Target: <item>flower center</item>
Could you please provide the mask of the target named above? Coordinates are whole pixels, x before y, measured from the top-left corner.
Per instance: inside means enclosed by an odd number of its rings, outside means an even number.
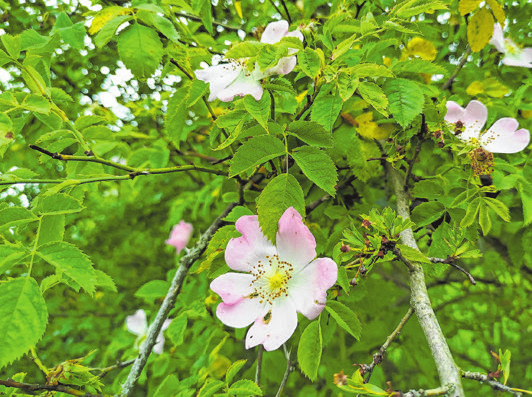
[[[283,296],[288,296],[288,283],[292,277],[294,267],[288,262],[279,260],[277,255],[266,256],[265,261],[260,261],[251,269],[251,273],[254,277],[250,286],[254,287],[254,292],[249,296],[252,298],[256,297],[260,299],[260,303],[266,302],[271,305],[274,300]]]
[[[505,40],[504,45],[505,52],[511,55],[516,55],[520,53],[521,51],[520,47],[512,41],[510,40]]]

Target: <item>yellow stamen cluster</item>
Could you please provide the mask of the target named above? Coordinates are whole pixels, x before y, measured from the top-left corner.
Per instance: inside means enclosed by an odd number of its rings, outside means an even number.
[[[256,265],[252,266],[251,273],[254,277],[249,287],[254,287],[254,292],[249,296],[252,298],[258,297],[261,303],[265,302],[271,305],[275,299],[284,296],[288,296],[288,283],[292,277],[294,269],[292,264],[288,262],[279,260],[278,254],[271,256],[266,256],[266,261],[258,261]]]

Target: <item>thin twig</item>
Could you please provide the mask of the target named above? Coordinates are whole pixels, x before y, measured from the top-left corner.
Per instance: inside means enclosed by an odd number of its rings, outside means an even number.
[[[160,308],[154,321],[149,327],[146,339],[140,348],[140,352],[135,361],[122,390],[121,397],[127,397],[131,395],[144,367],[161,331],[164,322],[168,317],[169,312],[174,306],[184,280],[190,267],[201,255],[205,250],[214,233],[221,227],[223,220],[238,203],[234,202],[227,206],[220,216],[218,217],[200,238],[194,247],[187,252],[182,258],[169,290]]]
[[[7,387],[17,388],[27,393],[32,393],[41,390],[56,391],[75,396],[88,397],[107,397],[107,395],[101,394],[91,394],[80,390],[74,389],[68,386],[57,384],[59,385],[51,385],[33,384],[18,382],[11,380],[0,380],[0,385]]]
[[[119,362],[116,364],[108,367],[102,368],[92,368],[89,370],[94,371],[101,371],[101,373],[97,376],[101,379],[114,369],[119,369],[127,367],[131,365],[135,362],[135,359],[131,359],[123,362]]]
[[[416,270],[416,268],[407,258],[402,255],[401,251],[398,247],[394,247],[393,252],[396,257],[406,265],[411,272]]]
[[[197,21],[202,22],[202,18],[194,15],[192,15],[181,12],[174,11],[174,15]],[[240,30],[241,28],[240,26],[236,26],[225,24],[221,22],[213,20],[213,22],[212,20],[213,25],[220,26],[226,29],[236,31]]]
[[[387,349],[396,336],[399,335],[402,329],[414,312],[414,308],[410,307],[407,312],[393,332],[388,336],[384,344],[380,348],[377,353],[373,354],[373,360],[371,364],[362,366],[364,372],[368,374],[364,381],[369,382],[375,367],[383,361],[383,357]]]
[[[288,21],[290,25],[292,24],[292,20],[286,5],[284,0],[281,0],[281,3],[285,11],[287,18]]]
[[[469,279],[472,284],[475,285],[477,284],[475,280],[471,274],[466,270],[460,266],[453,262],[452,258],[442,259],[444,258],[436,258],[430,257],[432,258],[427,258],[433,263],[438,263],[447,264],[451,266],[464,273]]]
[[[452,387],[450,386],[444,386],[434,389],[426,390],[420,389],[422,390],[412,390],[408,392],[399,394],[403,397],[428,397],[443,396],[447,396],[450,391],[451,391]]]
[[[453,72],[449,79],[443,84],[442,89],[443,90],[447,90],[452,84],[463,67],[467,61],[468,56],[471,54],[471,49],[468,45],[461,59],[459,64]]]
[[[258,347],[257,356],[257,366],[255,376],[255,382],[260,388],[260,382],[262,365],[263,349],[263,345],[259,345]]]
[[[279,14],[279,15],[283,15],[282,14],[280,10],[277,5],[276,5],[274,0],[269,0],[272,5]]]
[[[522,396],[521,390],[507,386],[489,377],[488,375],[476,372],[465,371],[461,371],[461,376],[464,378],[478,381],[482,383],[486,383],[496,391],[501,391],[510,393],[516,396]],[[530,392],[526,393],[530,395]]]
[[[285,354],[287,365],[287,367],[281,383],[279,388],[275,397],[280,397],[285,386],[288,380],[289,375],[291,371],[291,365],[290,354],[291,352],[287,349],[285,344],[283,344],[283,349]]]
[[[422,145],[425,140],[428,130],[427,124],[426,124],[425,120],[425,116],[426,115],[422,114],[422,122],[421,129],[420,133],[421,137],[417,145],[416,146],[413,157],[410,161],[408,169],[405,176],[405,190],[407,186],[412,173],[413,167],[421,150]]]
[[[305,208],[306,214],[308,214],[314,210],[317,207],[324,202],[329,200],[333,197],[329,195],[324,195],[317,200],[311,203]]]

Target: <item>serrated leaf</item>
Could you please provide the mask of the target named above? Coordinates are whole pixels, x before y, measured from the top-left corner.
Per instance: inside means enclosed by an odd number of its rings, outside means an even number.
[[[9,116],[4,113],[0,113],[0,133],[3,136],[8,133],[12,131],[13,127],[12,121],[11,120]],[[7,140],[10,144],[11,140],[11,139]]]
[[[136,23],[120,34],[118,41],[118,51],[121,59],[127,68],[129,68],[136,77],[145,78],[150,77],[161,63],[163,52],[163,47],[157,33],[152,29]]]
[[[492,36],[493,32],[494,21],[492,15],[486,8],[483,8],[474,14],[469,20],[467,28],[467,34],[468,42],[473,52],[479,52],[488,44]]]
[[[169,374],[171,375],[166,376],[164,380],[160,384],[155,391],[154,396],[174,396],[177,389],[179,388],[180,384],[178,377],[174,374]]]
[[[96,275],[91,261],[87,255],[86,255],[74,245],[64,242],[55,242],[39,247],[36,253],[37,255],[60,271],[64,273],[71,278],[85,290],[91,296],[94,294],[96,282]]]
[[[432,201],[428,202],[424,202],[414,208],[412,212],[412,219],[418,227],[422,227],[427,225],[433,222],[442,216],[445,211],[445,206],[441,203],[437,201]]]
[[[11,227],[21,224],[32,222],[38,219],[32,212],[23,207],[8,207],[0,210],[0,230],[4,230]]]
[[[0,317],[3,321],[0,321],[0,369],[19,358],[37,344],[44,334],[48,320],[48,314],[46,305],[37,282],[33,278],[27,277],[23,277],[10,280],[4,283],[0,283]]]
[[[504,203],[496,199],[488,197],[484,197],[484,202],[488,204],[497,214],[500,218],[507,222],[509,222],[511,218],[510,219],[510,214],[509,210]]]
[[[76,120],[74,125],[77,130],[81,131],[86,128],[94,125],[97,124],[105,122],[105,119],[99,116],[90,115],[88,116],[82,116],[80,117]]]
[[[169,39],[175,42],[179,41],[179,35],[173,24],[166,18],[157,14],[153,14],[153,23],[156,28]]]
[[[199,391],[197,397],[210,397],[224,386],[224,382],[217,380],[212,380],[212,378],[209,378],[203,386]]]
[[[93,35],[98,32],[112,20],[119,15],[129,12],[122,7],[118,6],[113,6],[111,7],[107,7],[101,10],[94,18],[92,22],[91,26],[89,30],[89,34]]]
[[[175,91],[168,102],[165,121],[165,131],[174,144],[179,148],[181,142],[186,141],[185,125],[184,121],[188,114],[187,103],[188,91],[188,87],[181,87]]]
[[[491,10],[492,10],[493,14],[501,26],[501,28],[504,28],[506,17],[505,13],[502,7],[498,2],[497,0],[488,0],[486,1]]]
[[[358,318],[355,313],[351,311],[348,307],[341,303],[337,301],[328,300],[325,308],[330,315],[338,324],[341,327],[356,339],[360,339],[361,332],[362,328],[361,324]]]
[[[333,141],[331,132],[327,131],[322,125],[316,122],[312,121],[303,121],[299,120],[291,123],[288,127],[288,133],[297,137],[306,143],[313,146],[324,147],[328,148],[333,146]]]
[[[18,34],[18,36],[13,36],[6,33],[2,35],[1,34],[0,38],[9,55],[15,60],[19,58],[21,49],[21,38]]]
[[[0,245],[0,275],[11,269],[14,266],[19,263],[22,259],[28,255],[26,251],[22,247],[15,245]]]
[[[138,298],[143,299],[149,302],[154,300],[158,298],[164,297],[168,292],[170,285],[167,281],[161,280],[151,280],[144,284],[135,292],[134,296]]]
[[[332,95],[325,95],[320,98],[312,105],[311,116],[311,121],[315,121],[324,126],[327,131],[331,131],[334,124],[339,115],[343,105],[342,99],[340,97]]]
[[[227,369],[225,377],[226,377],[226,383],[228,384],[232,383],[232,381],[234,377],[240,370],[245,364],[247,361],[247,359],[243,359],[235,362],[231,364],[231,366]]]
[[[19,106],[27,110],[44,114],[48,114],[50,111],[50,102],[45,98],[39,95],[29,94]]]
[[[168,328],[166,332],[172,342],[176,347],[182,344],[184,340],[184,334],[186,330],[187,326],[187,315],[179,315],[178,317],[173,319]]]
[[[281,174],[269,182],[260,195],[258,199],[257,206],[259,223],[263,231],[264,235],[273,242],[278,229],[278,222],[283,213],[290,207],[294,207],[301,215],[305,215],[305,201],[302,189],[295,177],[290,174]]]
[[[95,45],[100,48],[108,44],[109,41],[114,38],[117,30],[122,24],[129,21],[134,18],[130,15],[121,15],[123,16],[118,16],[107,23],[95,37],[94,40]]]
[[[306,75],[313,79],[317,77],[320,71],[321,67],[319,55],[311,48],[307,47],[304,51],[299,51],[297,54],[298,64]]]
[[[305,329],[302,333],[297,352],[298,361],[301,371],[314,383],[317,379],[317,374],[322,354],[322,336],[320,324],[320,321],[312,321]]]
[[[350,285],[350,281],[348,277],[346,268],[343,266],[339,266],[338,269],[338,276],[337,281],[338,283],[346,293],[348,296],[350,293],[350,289],[351,291]]]
[[[100,287],[108,289],[114,292],[117,292],[116,284],[110,276],[104,272],[98,269],[95,269],[96,281],[96,285]]]
[[[481,227],[483,235],[486,236],[489,232],[491,230],[492,224],[489,214],[487,205],[483,202],[482,201],[479,210],[479,223]]]
[[[437,0],[428,1],[424,0],[407,0],[399,5],[394,11],[397,16],[401,18],[409,18],[413,16],[418,15],[422,13],[431,13],[436,10],[443,9],[448,9],[445,3],[441,1]]]
[[[53,215],[74,213],[82,211],[85,208],[78,200],[71,196],[61,193],[53,195],[47,196],[39,203],[38,210],[41,215]]]
[[[262,391],[258,385],[254,382],[250,380],[244,379],[238,381],[231,385],[228,392],[230,395],[239,396],[252,396],[256,395],[261,396],[263,395]]]
[[[373,63],[362,63],[351,67],[358,77],[373,77],[371,78],[380,77],[394,77],[393,72],[385,66]]]
[[[374,107],[377,111],[387,117],[389,115],[386,111],[388,104],[388,100],[380,87],[373,83],[367,82],[359,82],[358,90],[363,99],[370,105]]]
[[[345,68],[340,70],[338,74],[337,80],[337,84],[340,96],[344,102],[351,98],[358,86],[359,82],[358,76],[354,72],[351,68]]]
[[[260,100],[257,101],[252,95],[245,95],[243,102],[246,109],[253,118],[268,132],[268,121],[270,113],[271,99],[269,92],[265,91],[262,96]]]
[[[319,187],[334,197],[336,194],[335,186],[338,179],[337,171],[334,163],[328,154],[318,148],[310,146],[306,146],[297,148],[290,154],[306,176]]]
[[[409,246],[401,244],[397,244],[396,247],[400,250],[402,255],[407,259],[412,262],[431,263],[429,259],[422,253],[416,249],[413,248]]]
[[[192,0],[192,7],[196,15],[200,15],[202,23],[206,30],[213,36],[213,24],[212,9],[212,5],[211,0]]]
[[[460,0],[459,5],[459,11],[462,16],[467,14],[475,10],[479,5],[482,0]]]
[[[472,225],[476,218],[478,213],[481,202],[481,199],[477,197],[476,199],[469,203],[464,218],[461,219],[460,226],[462,227],[466,227]]]
[[[239,147],[233,158],[229,171],[229,177],[235,176],[267,161],[285,154],[285,146],[283,142],[277,138],[267,135],[263,135],[252,138]]]
[[[403,128],[403,129],[410,125],[416,116],[422,113],[424,102],[424,94],[415,82],[405,79],[394,79],[385,84],[384,88],[389,101],[389,109],[395,119]]]
[[[396,73],[402,73],[407,72],[416,73],[439,74],[444,74],[448,71],[445,68],[439,65],[423,59],[413,59],[411,60],[401,61],[391,67],[392,71]]]
[[[65,215],[58,214],[54,215],[50,215],[42,216],[40,223],[39,230],[39,238],[37,244],[39,246],[52,242],[57,241],[62,241],[63,239],[65,228]]]
[[[248,41],[240,43],[235,45],[230,49],[229,49],[225,55],[225,59],[233,59],[248,58],[257,56],[260,51],[265,45],[265,44],[254,41]]]

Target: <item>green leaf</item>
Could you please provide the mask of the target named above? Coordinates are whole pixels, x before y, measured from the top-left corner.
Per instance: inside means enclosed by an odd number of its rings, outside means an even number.
[[[424,254],[417,250],[409,246],[401,244],[396,244],[398,245],[396,247],[400,250],[402,255],[407,259],[412,262],[431,263],[430,261]]]
[[[248,58],[257,56],[260,51],[265,45],[265,44],[254,41],[248,41],[240,43],[235,45],[230,49],[229,49],[225,55],[225,59],[233,59]]]
[[[105,122],[105,119],[99,116],[90,115],[88,116],[82,116],[78,118],[75,122],[75,128],[79,131],[81,131],[86,128],[94,125],[97,124]]]
[[[461,220],[460,225],[462,227],[466,227],[472,225],[476,218],[480,207],[481,201],[482,200],[478,197],[469,203],[464,218]]]
[[[12,61],[12,58],[4,51],[0,49],[0,67],[2,67],[6,64]]]
[[[232,383],[232,381],[234,377],[240,370],[245,364],[247,361],[247,359],[243,359],[235,362],[231,364],[231,366],[227,369],[226,374],[226,383],[228,384]]]
[[[0,369],[19,358],[37,344],[44,334],[48,320],[48,314],[46,304],[43,298],[39,287],[35,279],[28,277],[23,277],[10,280],[0,284],[0,325]]]
[[[54,27],[54,32],[59,34],[62,40],[74,48],[80,49],[84,48],[84,38],[86,33],[84,23],[80,22],[75,24],[73,24],[67,14],[62,11],[57,17]]]
[[[509,222],[511,218],[510,217],[510,213],[508,207],[500,201],[496,199],[488,197],[484,197],[484,202],[495,211],[500,218],[507,222]]]
[[[337,171],[334,163],[327,153],[318,148],[310,146],[306,146],[297,148],[290,154],[306,176],[319,187],[334,197],[336,194],[335,186],[338,179]]]
[[[518,183],[518,191],[519,191],[522,203],[523,214],[523,218],[524,226],[526,226],[532,223],[532,186],[528,183]]]
[[[250,215],[254,215],[253,212],[246,207],[242,206],[236,206],[223,220],[223,221],[228,222],[236,222],[240,217]]]
[[[42,200],[37,208],[41,215],[53,215],[74,213],[82,211],[85,208],[78,200],[71,196],[61,193],[47,196]]]
[[[358,90],[363,99],[370,105],[374,107],[377,111],[387,117],[389,115],[386,111],[388,104],[388,100],[380,87],[373,83],[367,82],[359,82]]]
[[[197,397],[210,397],[224,386],[224,382],[210,378],[206,382],[203,386],[199,391]]]
[[[13,127],[12,121],[11,120],[9,116],[4,113],[0,113],[0,134],[4,135],[12,131]],[[9,143],[12,142],[10,138]]]
[[[245,95],[243,102],[246,109],[257,122],[268,132],[268,121],[270,113],[271,100],[270,95],[268,91],[264,91],[261,99],[257,101],[252,95]]]
[[[338,324],[341,327],[350,334],[356,339],[360,339],[361,332],[362,328],[361,324],[356,314],[351,311],[348,307],[341,303],[337,301],[328,300],[325,308],[331,316]]]
[[[258,198],[257,206],[259,223],[266,237],[274,241],[278,228],[278,222],[283,213],[290,207],[294,207],[300,214],[305,215],[305,202],[303,192],[297,180],[290,174],[281,174],[269,182]]]
[[[112,278],[107,274],[99,269],[95,269],[96,279],[96,285],[100,287],[108,289],[116,293],[117,291],[116,285]]]
[[[21,50],[33,50],[41,48],[45,46],[50,41],[50,37],[43,36],[38,33],[33,29],[26,29],[20,36]]]
[[[443,1],[437,0],[428,1],[424,0],[408,0],[398,5],[391,13],[394,14],[401,18],[407,19],[413,16],[418,15],[422,13],[432,13],[436,10],[445,9],[449,8]]]
[[[229,171],[229,177],[235,176],[267,161],[285,154],[285,146],[282,141],[277,138],[267,135],[263,135],[252,138],[239,147],[233,158]]]
[[[174,374],[169,374],[171,375],[166,376],[164,380],[160,384],[155,391],[154,396],[171,396],[175,395],[176,390],[179,388],[180,384],[178,377]]]
[[[135,292],[134,296],[138,298],[143,299],[150,302],[158,298],[164,297],[168,292],[170,285],[167,281],[159,280],[151,280],[143,285]]]
[[[37,255],[47,262],[55,267],[59,271],[64,273],[71,278],[85,290],[91,296],[94,294],[96,282],[96,275],[91,261],[87,255],[86,255],[74,245],[64,242],[55,242],[44,245],[38,248]]]
[[[12,36],[6,33],[2,35],[1,34],[0,38],[9,55],[15,60],[19,58],[21,49],[21,40],[20,36]]]
[[[39,230],[39,238],[37,244],[39,246],[52,242],[57,241],[63,241],[63,239],[65,228],[65,215],[58,214],[54,215],[50,215],[42,216],[40,223]]]
[[[200,15],[202,23],[206,30],[212,35],[214,33],[213,29],[213,25],[212,8],[211,0],[192,0],[192,7],[196,15]]]
[[[320,324],[320,320],[317,321],[313,321],[306,327],[301,336],[297,353],[298,361],[301,371],[314,383],[317,379],[317,374],[323,349],[322,344],[322,336]]]
[[[504,382],[503,384],[506,385],[508,379],[510,375],[511,352],[511,351],[507,350],[506,349],[503,355],[501,349],[499,349],[499,354],[500,366],[503,372]]]
[[[21,247],[16,245],[0,245],[0,275],[4,274],[7,271],[22,261],[22,259],[28,255],[25,250]]]
[[[411,60],[401,61],[391,67],[392,71],[398,74],[408,72],[416,73],[439,74],[446,74],[447,70],[443,67],[439,65],[426,60],[420,59],[413,59]]]
[[[350,293],[351,289],[350,280],[349,280],[345,266],[339,266],[338,269],[338,277],[337,281],[338,283],[347,294],[348,296]]]
[[[106,45],[112,39],[113,39],[119,26],[126,22],[127,22],[133,19],[133,16],[129,15],[124,15],[122,16],[118,16],[114,18],[109,22],[104,25],[104,26],[94,39],[95,45],[100,48]]]
[[[374,78],[379,77],[394,77],[393,72],[385,66],[373,63],[363,63],[353,66],[352,69],[358,77],[370,77]]]
[[[166,332],[172,342],[174,346],[178,346],[182,344],[184,340],[184,334],[186,330],[187,326],[187,315],[181,315],[173,319],[168,328]]]
[[[262,391],[258,385],[254,382],[250,380],[244,379],[238,381],[231,385],[228,392],[230,395],[239,396],[252,396],[256,395],[261,396],[263,395]]]
[[[35,221],[38,219],[32,212],[23,207],[8,207],[0,210],[0,230],[2,230],[18,225]]]
[[[288,127],[288,133],[297,137],[307,144],[314,146],[325,147],[329,148],[333,146],[333,140],[331,132],[326,130],[322,125],[316,122],[310,121],[302,121],[298,120],[291,123]]]
[[[311,48],[307,47],[304,51],[299,51],[297,54],[298,64],[306,75],[313,79],[317,77],[320,71],[321,67],[320,58],[318,54]]]
[[[173,24],[166,18],[157,14],[153,14],[153,23],[156,28],[169,39],[174,42],[177,42],[179,39],[179,35]]]
[[[311,121],[315,121],[324,126],[327,131],[331,131],[334,124],[339,115],[343,105],[342,99],[340,97],[332,95],[325,95],[320,98],[312,105],[311,116]]]
[[[163,46],[156,32],[152,29],[136,23],[124,32],[120,34],[118,41],[118,49],[121,60],[124,62],[125,66],[129,68],[135,76],[144,79],[152,75],[161,62],[163,53]]]
[[[389,109],[395,119],[404,129],[413,121],[416,116],[422,113],[424,102],[424,94],[415,82],[405,79],[394,79],[385,84],[384,89],[389,101]]]
[[[433,222],[442,216],[445,212],[445,206],[441,203],[437,201],[432,201],[428,202],[424,202],[414,208],[412,212],[412,219],[416,224],[419,227],[425,226]]]
[[[358,86],[359,82],[358,76],[355,73],[351,68],[346,68],[341,70],[338,74],[337,83],[340,96],[344,102],[351,98]]]
[[[489,232],[491,230],[492,224],[489,214],[488,210],[488,206],[486,205],[484,201],[482,201],[479,210],[479,223],[481,227],[483,235],[486,236]]]
[[[179,148],[180,143],[186,140],[185,120],[188,114],[187,103],[188,91],[188,87],[182,87],[176,90],[168,102],[166,116],[165,129],[166,133],[175,145]]]

